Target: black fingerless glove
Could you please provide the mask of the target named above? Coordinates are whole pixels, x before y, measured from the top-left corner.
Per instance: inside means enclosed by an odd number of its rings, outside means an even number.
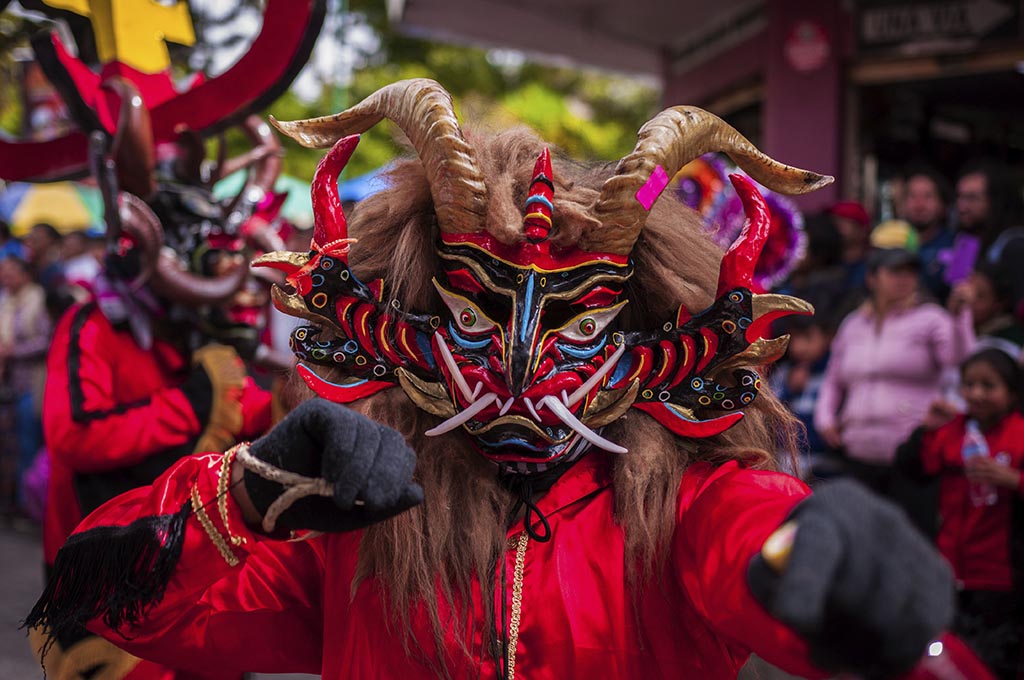
[[[412,479],[417,458],[400,433],[339,404],[316,398],[301,404],[266,435],[251,444],[249,453],[276,468],[312,478],[320,477],[332,487],[333,497],[307,496],[294,501],[278,518],[275,526],[286,529],[305,529],[329,532],[356,530],[393,516],[422,502],[423,491]],[[256,509],[263,515],[286,489],[285,485],[269,480],[247,467],[244,476],[245,487]]]
[[[200,424],[206,425],[213,407],[213,389],[212,382],[206,370],[202,364],[195,364],[184,381],[179,387],[189,402]]]
[[[949,566],[897,508],[873,495],[858,484],[845,480],[823,485],[791,513],[798,528],[786,567],[779,574],[758,554],[752,561],[747,576],[754,595],[771,614],[803,636],[809,642],[812,662],[828,671],[856,671],[871,679],[895,677],[911,669],[922,656],[930,640],[951,623],[954,608],[953,581]]]

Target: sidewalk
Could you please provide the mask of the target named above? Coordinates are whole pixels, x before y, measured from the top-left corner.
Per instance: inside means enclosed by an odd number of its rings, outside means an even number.
[[[41,539],[38,529],[34,527],[16,530],[4,524],[0,529],[0,678],[15,680],[41,678],[42,674],[39,665],[31,651],[24,631],[19,629],[20,622],[28,613],[42,589],[42,556]]]

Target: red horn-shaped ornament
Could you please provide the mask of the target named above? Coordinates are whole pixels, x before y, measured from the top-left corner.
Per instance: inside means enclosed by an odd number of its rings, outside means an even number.
[[[524,230],[527,237],[531,242],[538,242],[548,238],[552,225],[554,187],[549,148],[545,148],[535,163],[529,194],[526,201],[526,215],[524,219]]]
[[[311,288],[310,273],[318,267],[322,256],[326,255],[337,258],[346,264],[349,246],[355,240],[348,238],[347,223],[338,191],[338,178],[359,142],[359,135],[352,135],[338,140],[318,164],[311,186],[311,195],[314,213],[314,231],[308,259],[296,253],[269,253],[253,262],[255,266],[268,267],[282,271],[287,275],[287,281],[301,295],[307,294]]]
[[[721,260],[717,297],[734,288],[751,288],[756,265],[770,232],[771,220],[767,204],[752,181],[739,174],[731,174],[729,178],[741,200],[747,220],[740,234]]]
[[[346,165],[359,142],[359,134],[341,138],[320,161],[313,179],[311,189],[314,217],[313,249],[326,253],[344,245],[342,252],[329,252],[347,263],[347,244],[351,242],[348,238],[347,224],[338,190],[338,178]]]

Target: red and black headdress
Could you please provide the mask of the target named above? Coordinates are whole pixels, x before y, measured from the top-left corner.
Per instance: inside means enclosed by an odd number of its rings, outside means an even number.
[[[462,428],[483,454],[511,470],[530,473],[575,457],[591,446],[621,453],[626,450],[600,435],[602,428],[630,408],[642,409],[681,437],[705,437],[720,433],[743,417],[742,409],[756,397],[761,381],[753,368],[781,357],[787,338],[766,338],[770,320],[784,314],[810,312],[810,306],[791,297],[752,294],[751,278],[769,226],[767,206],[751,182],[740,175],[731,178],[743,201],[749,223],[722,261],[716,301],[698,314],[682,307],[667,315],[662,325],[642,331],[617,329],[614,318],[629,301],[625,284],[634,271],[631,252],[653,204],[670,178],[688,161],[710,150],[723,150],[760,183],[791,193],[809,192],[832,179],[773,162],[720,119],[700,109],[679,106],[662,112],[640,130],[637,148],[620,162],[590,210],[595,221],[573,248],[553,248],[550,238],[556,184],[548,151],[537,160],[525,207],[521,240],[505,244],[485,229],[488,189],[471,147],[459,129],[448,94],[433,80],[411,80],[389,85],[343,114],[275,125],[306,146],[334,146],[321,163],[313,189],[317,226],[310,253],[273,253],[257,262],[284,270],[297,293],[274,292],[279,308],[317,323],[297,330],[291,339],[306,383],[324,398],[347,403],[399,384],[416,405],[444,420],[425,435],[435,435]],[[383,296],[382,281],[358,282],[348,265],[348,234],[334,186],[335,178],[355,148],[358,134],[387,116],[408,135],[425,168],[441,233],[437,249],[442,265],[433,281],[447,312],[441,315],[421,314]],[[303,364],[330,365],[349,377],[341,382],[327,382]]]

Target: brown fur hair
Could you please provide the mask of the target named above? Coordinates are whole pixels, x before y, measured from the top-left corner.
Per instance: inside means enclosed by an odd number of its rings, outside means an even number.
[[[441,659],[445,629],[453,628],[468,640],[466,608],[443,617],[444,605],[468,601],[473,578],[480,580],[485,620],[493,624],[493,569],[505,541],[510,496],[498,484],[495,468],[475,451],[467,438],[458,433],[432,440],[421,433],[439,421],[414,407],[399,389],[392,389],[353,405],[358,410],[401,431],[418,454],[417,478],[427,497],[424,505],[366,530],[361,546],[355,590],[361,580],[375,578],[384,586],[395,621],[408,632],[411,612],[422,604],[432,624],[437,654]],[[775,450],[795,450],[795,421],[771,394],[763,391],[739,424],[718,437],[702,440],[680,439],[644,414],[633,411],[607,428],[604,436],[628,448],[630,453],[613,458],[617,522],[622,526],[633,580],[649,578],[662,567],[675,526],[676,495],[682,475],[691,461],[741,459],[756,467],[776,468]],[[388,190],[365,200],[351,217],[350,234],[360,240],[351,249],[350,262],[361,281],[384,277],[386,295],[410,310],[440,312],[440,303],[429,280],[441,269],[435,251],[438,229],[426,180],[417,160],[397,164],[388,177]],[[628,290],[629,303],[619,320],[624,329],[647,329],[659,326],[683,303],[696,312],[712,302],[722,252],[703,231],[698,216],[666,195],[656,204],[632,255],[636,268]],[[486,229],[505,243],[522,240],[522,210],[534,162],[545,145],[531,133],[517,129],[489,138],[471,139],[488,181],[490,195]],[[611,166],[585,167],[561,157],[553,161],[556,186],[552,241],[568,248],[596,221],[588,214],[603,181],[612,174]],[[443,602],[437,598],[437,584],[441,584]]]

